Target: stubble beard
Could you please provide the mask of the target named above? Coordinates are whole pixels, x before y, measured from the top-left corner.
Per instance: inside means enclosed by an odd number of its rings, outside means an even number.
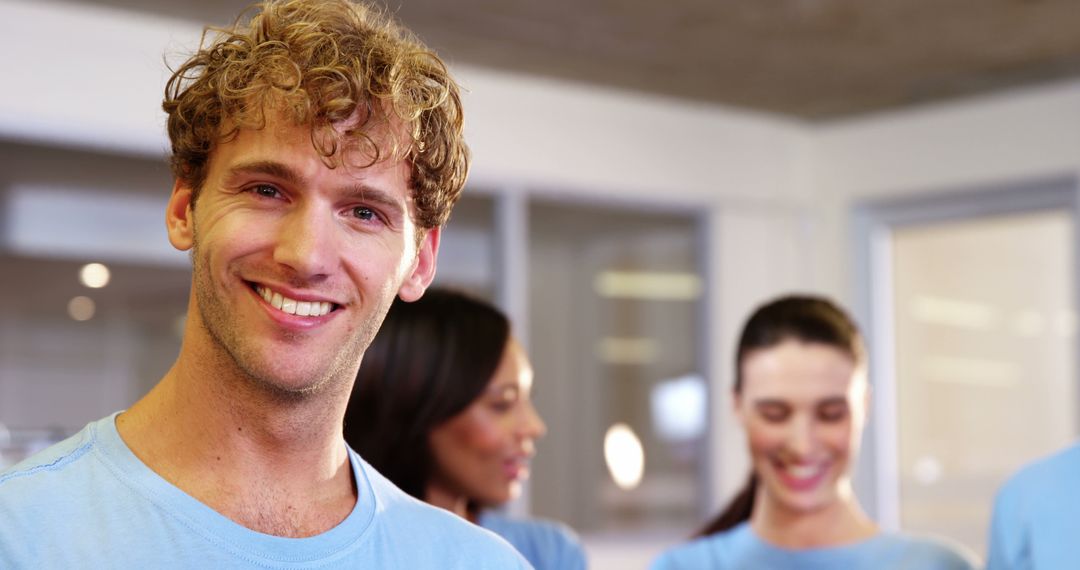
[[[248,386],[268,396],[274,401],[285,403],[297,403],[309,400],[344,383],[351,387],[362,355],[372,340],[388,310],[393,299],[386,301],[347,338],[323,367],[313,370],[306,382],[292,386],[275,372],[274,363],[267,361],[245,336],[230,304],[222,297],[214,286],[208,259],[201,253],[196,239],[192,248],[194,295],[203,326],[213,343],[215,358],[220,358],[225,368],[233,368]],[[292,333],[284,337],[290,340],[300,338],[303,333]]]

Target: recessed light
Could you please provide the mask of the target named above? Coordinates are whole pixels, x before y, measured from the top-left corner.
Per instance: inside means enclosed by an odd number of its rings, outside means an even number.
[[[100,288],[104,287],[109,283],[110,277],[110,271],[104,264],[98,263],[90,263],[83,266],[80,271],[80,282],[85,286],[89,288]]]
[[[88,297],[82,296],[76,296],[69,301],[67,307],[69,316],[74,320],[79,321],[86,321],[92,318],[95,314],[96,306],[93,300]]]

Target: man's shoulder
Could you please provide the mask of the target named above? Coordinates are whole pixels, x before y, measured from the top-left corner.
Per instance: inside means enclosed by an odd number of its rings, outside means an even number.
[[[59,543],[70,544],[76,541],[73,537],[91,536],[87,527],[88,521],[101,522],[100,511],[108,499],[102,497],[100,482],[111,475],[103,472],[103,464],[95,459],[95,439],[91,425],[75,435],[35,454],[0,473],[0,544],[0,568],[61,567],[69,561],[63,553],[57,554]],[[47,562],[43,560],[45,556],[59,556]]]
[[[10,467],[0,472],[0,500],[17,496],[28,498],[33,496],[26,493],[27,490],[42,485],[48,487],[68,474],[82,467],[95,444],[94,427],[92,423],[79,432],[34,454]]]
[[[401,490],[361,459],[360,463],[375,498],[376,528],[381,537],[380,542],[396,544],[413,549],[415,555],[422,558],[425,553],[431,553],[439,557],[445,567],[510,568],[529,568],[528,564],[515,549],[500,537],[449,512],[420,501]]]

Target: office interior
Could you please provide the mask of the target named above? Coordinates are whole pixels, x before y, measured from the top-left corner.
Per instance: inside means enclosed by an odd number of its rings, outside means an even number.
[[[754,305],[791,290],[827,294],[853,310],[869,340],[874,403],[856,475],[856,489],[868,510],[885,528],[940,533],[983,553],[992,493],[1019,466],[1073,442],[1077,433],[1076,223],[1080,166],[1080,80],[1064,79],[821,121],[453,62],[464,88],[467,136],[475,160],[465,196],[446,227],[436,282],[493,300],[510,314],[536,368],[535,399],[550,431],[539,447],[527,494],[508,509],[562,520],[580,531],[595,568],[643,568],[652,555],[686,537],[740,487],[749,468],[742,434],[730,412],[734,337]],[[14,54],[0,63],[0,366],[0,468],[134,401],[154,384],[175,358],[187,303],[190,263],[165,240],[163,207],[171,189],[160,101],[167,70],[161,54],[182,53],[199,42],[201,23],[104,4],[0,0],[0,42]]]

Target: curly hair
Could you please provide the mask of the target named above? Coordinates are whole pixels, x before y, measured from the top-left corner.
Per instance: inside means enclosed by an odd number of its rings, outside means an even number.
[[[195,199],[206,179],[209,157],[217,144],[231,140],[243,129],[264,129],[268,112],[277,113],[298,125],[311,125],[311,143],[330,169],[344,163],[342,147],[364,151],[369,165],[388,157],[402,157],[410,163],[416,223],[427,230],[444,224],[461,193],[468,172],[469,154],[462,135],[462,112],[459,89],[443,62],[414,36],[376,8],[346,0],[268,0],[255,6],[255,12],[245,23],[243,14],[230,29],[206,27],[199,50],[174,71],[166,86],[163,108],[167,114],[173,176],[192,187]]]

